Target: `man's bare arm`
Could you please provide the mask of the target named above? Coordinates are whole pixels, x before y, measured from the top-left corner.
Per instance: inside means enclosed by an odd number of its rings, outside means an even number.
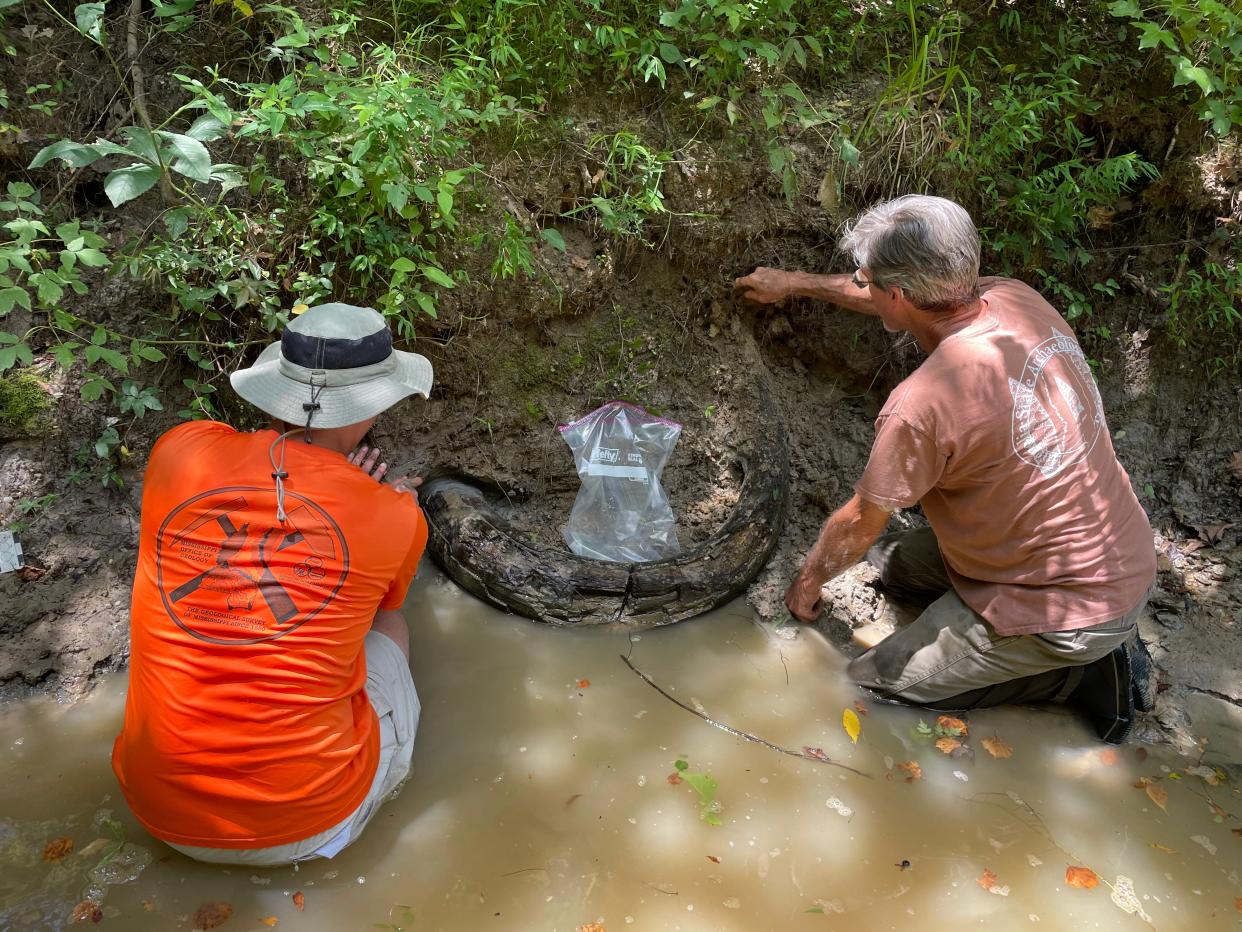
[[[741,292],[743,298],[761,303],[775,303],[790,297],[805,297],[828,302],[848,310],[870,316],[878,314],[870,295],[870,289],[855,286],[851,275],[841,274],[825,275],[760,267],[750,274],[735,280],[735,288]]]
[[[820,610],[820,589],[825,583],[853,565],[862,557],[883,531],[892,513],[855,495],[849,501],[830,516],[823,526],[815,544],[808,553],[799,572],[785,594],[786,606],[795,617],[806,622],[814,621]]]

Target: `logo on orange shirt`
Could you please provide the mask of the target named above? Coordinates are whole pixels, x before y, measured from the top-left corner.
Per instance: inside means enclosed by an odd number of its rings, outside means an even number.
[[[349,553],[339,526],[325,510],[308,498],[286,490],[287,521],[277,522],[275,489],[254,487],[226,487],[202,493],[178,505],[163,522],[156,539],[157,582],[166,611],[177,625],[198,639],[219,644],[251,644],[280,638],[315,616],[336,596],[348,575]]]

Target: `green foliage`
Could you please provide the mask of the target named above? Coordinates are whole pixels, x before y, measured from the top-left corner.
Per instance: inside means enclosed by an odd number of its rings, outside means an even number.
[[[9,431],[19,434],[30,434],[35,431],[41,416],[50,406],[50,399],[38,376],[29,369],[19,369],[0,377],[0,423]]]
[[[534,256],[531,246],[532,241],[523,225],[511,213],[504,213],[505,227],[497,246],[497,254],[491,269],[491,275],[494,280],[512,279],[534,274]]]
[[[641,237],[645,223],[649,217],[666,212],[661,184],[665,166],[672,159],[669,153],[655,151],[645,145],[637,134],[626,130],[610,135],[598,135],[590,141],[590,148],[603,164],[596,176],[597,191],[586,205],[568,211],[564,216],[573,216],[589,210],[604,230],[613,235]]]
[[[1108,7],[1114,16],[1128,20],[1139,36],[1139,49],[1160,50],[1173,70],[1173,87],[1184,87],[1197,93],[1201,106],[1200,115],[1218,135],[1225,136],[1242,125],[1242,13],[1236,3],[1231,6],[1214,0],[1118,0]]]
[[[1182,348],[1193,347],[1207,349],[1210,368],[1219,371],[1238,364],[1242,357],[1242,271],[1235,260],[1231,262],[1209,261],[1199,269],[1188,266],[1180,279],[1159,289],[1168,297],[1167,326],[1172,338]]]
[[[718,826],[722,824],[719,814],[723,809],[716,797],[719,782],[709,773],[699,773],[690,771],[688,761],[680,758],[673,762],[681,780],[691,787],[699,797],[699,810],[701,819],[711,825]]]

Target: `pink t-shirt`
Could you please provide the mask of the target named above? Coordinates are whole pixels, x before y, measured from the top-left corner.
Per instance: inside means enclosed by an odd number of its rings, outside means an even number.
[[[1151,527],[1114,452],[1094,378],[1070,327],[1036,291],[1014,279],[989,279],[982,282],[984,311],[976,321],[944,340],[914,373],[893,390],[877,419],[875,440],[866,469],[854,489],[863,499],[886,508],[904,508],[920,502],[935,533],[956,593],[1004,636],[1084,628],[1123,615],[1137,605],[1155,577],[1156,564]]]

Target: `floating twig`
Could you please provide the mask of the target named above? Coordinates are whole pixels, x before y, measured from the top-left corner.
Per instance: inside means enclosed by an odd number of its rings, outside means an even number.
[[[841,768],[869,779],[871,775],[824,756],[814,755],[791,750],[762,738],[713,719],[694,708],[687,705],[668,693],[646,674],[633,665],[626,655],[620,655],[621,659],[632,671],[664,697],[683,709],[697,716],[709,724],[734,736],[762,745],[780,753],[803,760],[826,764]]]

